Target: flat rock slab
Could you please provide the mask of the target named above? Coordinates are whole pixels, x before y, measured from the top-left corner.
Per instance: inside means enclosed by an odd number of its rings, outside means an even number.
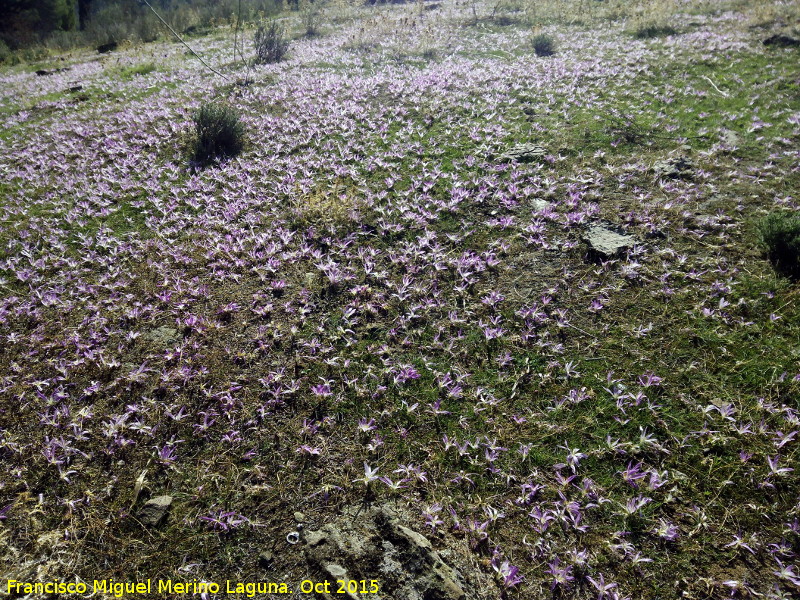
[[[692,160],[685,156],[684,156],[657,161],[653,166],[653,171],[658,177],[691,179],[693,177],[695,166]]]
[[[500,158],[501,161],[510,162],[515,162],[528,163],[544,159],[547,154],[547,150],[543,146],[530,143],[524,143],[513,147],[506,151]]]
[[[622,234],[604,225],[596,224],[589,227],[584,235],[584,239],[589,247],[590,251],[605,258],[609,258],[618,255],[635,244],[636,240],[633,236]]]
[[[138,514],[138,518],[141,523],[149,527],[155,527],[164,519],[172,503],[173,497],[166,495],[153,498],[146,502]]]
[[[407,600],[469,600],[466,591],[470,589],[461,573],[447,564],[426,537],[406,526],[396,512],[387,505],[367,509],[346,511],[340,518],[316,530],[306,532],[304,551],[308,562],[331,580],[333,592],[336,580],[379,580],[380,588],[377,594],[369,594],[372,600],[402,599]],[[331,597],[364,598],[359,594],[346,593],[338,596],[332,593]]]

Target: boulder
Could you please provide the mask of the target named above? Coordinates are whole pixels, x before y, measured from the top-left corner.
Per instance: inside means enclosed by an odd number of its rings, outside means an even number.
[[[138,517],[139,521],[146,526],[151,527],[156,527],[165,517],[171,505],[173,498],[167,495],[164,495],[148,500],[139,512]]]
[[[610,258],[618,255],[627,249],[633,246],[636,240],[633,236],[627,235],[616,231],[607,226],[599,224],[590,225],[584,235],[584,240],[588,245],[591,252],[604,258]]]
[[[741,139],[739,135],[735,132],[729,129],[725,128],[721,128],[719,132],[719,139],[721,145],[727,148],[733,148],[738,147],[741,143]]]
[[[263,550],[259,555],[258,562],[259,566],[265,569],[271,568],[273,565],[275,557],[273,550]]]
[[[157,347],[166,349],[173,346],[180,341],[181,337],[182,337],[177,329],[167,326],[161,326],[146,333],[144,338],[152,343]]]
[[[545,200],[538,198],[536,198],[532,200],[531,199],[530,204],[532,208],[536,212],[540,212],[544,211],[549,208],[551,204]]]
[[[380,591],[369,596],[374,600],[397,598],[408,600],[467,600],[466,584],[461,574],[445,562],[426,537],[402,523],[398,514],[389,505],[359,511],[354,510],[316,530],[306,532],[304,552],[311,566],[321,572],[333,582],[341,580],[379,579]],[[345,597],[356,598],[360,596],[348,593]]]

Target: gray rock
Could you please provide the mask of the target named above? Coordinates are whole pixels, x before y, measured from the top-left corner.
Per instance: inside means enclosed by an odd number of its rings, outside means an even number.
[[[737,147],[741,144],[741,139],[739,135],[735,132],[731,130],[726,128],[721,128],[719,134],[720,143],[724,146],[728,148],[732,148]]]
[[[345,569],[339,565],[334,563],[330,563],[326,565],[326,571],[333,577],[339,579],[347,579],[347,573]]]
[[[348,575],[347,570],[335,563],[331,563],[324,565],[325,570],[334,581],[344,581],[346,582],[352,579]],[[352,593],[345,586],[344,591],[346,597],[352,600],[359,600],[359,595]]]
[[[626,249],[631,247],[636,241],[634,237],[616,232],[608,227],[600,224],[596,224],[589,227],[584,235],[584,239],[589,246],[589,250],[605,258],[609,258],[617,255]]]
[[[328,536],[325,531],[318,530],[316,531],[307,531],[305,535],[305,542],[309,548],[313,548],[319,545],[324,544],[328,542]]]
[[[501,161],[510,162],[515,162],[528,163],[541,160],[547,155],[546,149],[541,145],[529,143],[524,143],[513,147],[506,151],[500,158]]]
[[[658,177],[674,178],[683,178],[688,179],[692,178],[695,167],[694,163],[687,156],[681,156],[658,161],[653,166],[653,170]]]
[[[365,510],[345,512],[339,519],[325,525],[319,530],[307,532],[304,549],[308,562],[317,569],[327,574],[333,579],[371,579],[380,574],[381,592],[369,595],[372,600],[399,598],[406,600],[464,600],[468,597],[464,590],[465,584],[461,574],[443,561],[428,539],[401,523],[400,518],[390,507],[384,506]]]
[[[259,554],[258,562],[261,567],[266,569],[271,567],[274,560],[274,553],[270,550],[265,550]]]
[[[145,503],[138,515],[139,521],[146,526],[153,527],[157,526],[165,517],[171,505],[173,497],[166,495],[151,499]]]
[[[166,326],[161,326],[145,334],[145,339],[160,347],[167,348],[176,344],[181,338],[181,336],[177,329]]]
[[[296,523],[304,523],[305,521],[305,515],[301,512],[298,511],[293,513],[293,517],[294,517]]]
[[[537,198],[532,200],[531,200],[530,204],[534,211],[540,212],[546,210],[550,205],[550,203],[542,199]]]

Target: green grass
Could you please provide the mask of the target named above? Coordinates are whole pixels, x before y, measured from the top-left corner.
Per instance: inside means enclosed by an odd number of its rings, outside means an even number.
[[[668,24],[650,22],[641,24],[635,27],[631,32],[632,36],[638,39],[649,39],[674,35],[678,33],[678,30]]]
[[[765,114],[785,105],[785,94],[800,93],[789,64],[785,61],[775,62],[765,54],[737,53],[724,62],[699,62],[688,64],[681,60],[666,60],[656,69],[636,80],[636,84],[593,90],[598,108],[586,109],[584,100],[559,99],[560,105],[566,108],[569,116],[565,122],[560,106],[540,105],[540,100],[523,92],[519,94],[520,104],[511,110],[517,111],[518,136],[523,139],[531,135],[531,122],[543,126],[549,131],[558,131],[557,136],[551,136],[548,144],[568,147],[580,147],[584,152],[595,151],[625,155],[634,148],[655,150],[675,147],[688,142],[695,151],[708,149],[720,143],[720,132],[723,128],[734,132],[740,139],[736,156],[753,158],[760,153],[759,132],[750,131],[757,114]],[[768,134],[775,137],[791,137],[792,126],[784,119],[770,121]],[[763,84],[766,72],[784,92],[780,96],[765,93],[754,95],[750,90]],[[523,112],[524,107],[535,112],[531,117]]]
[[[107,71],[107,72],[111,78],[118,78],[125,81],[129,81],[137,77],[141,77],[156,71],[158,67],[152,62],[146,62],[122,67],[113,67]]]
[[[770,440],[744,434],[714,434],[718,417],[702,408],[730,402],[738,409],[737,419],[777,426],[777,417],[758,399],[797,407],[798,383],[791,380],[800,360],[800,299],[793,283],[777,277],[757,249],[759,201],[745,202],[762,184],[770,190],[797,190],[797,175],[777,175],[757,184],[739,183],[715,204],[736,226],[730,234],[685,223],[682,214],[707,197],[710,184],[722,189],[724,169],[746,169],[769,161],[771,139],[793,134],[785,120],[772,123],[766,141],[756,141],[750,117],[788,109],[797,90],[792,63],[742,51],[717,62],[665,58],[635,80],[589,91],[600,104],[588,110],[580,98],[559,98],[553,105],[526,90],[518,97],[533,115],[512,104],[494,108],[512,116],[503,144],[542,136],[530,123],[545,127],[548,147],[572,149],[562,164],[518,167],[547,178],[609,170],[608,181],[594,178],[602,218],[620,219],[650,203],[691,199],[673,209],[658,205],[667,238],[646,239],[645,274],[639,282],[619,283],[619,274],[597,275],[598,266],[584,261],[581,250],[550,252],[577,276],[566,283],[554,302],[568,309],[584,332],[544,325],[541,333],[564,344],[559,352],[538,349],[511,336],[490,349],[473,314],[451,353],[433,344],[437,331],[424,321],[400,336],[390,337],[394,321],[409,306],[389,299],[374,328],[360,322],[351,334],[331,334],[332,354],[352,360],[348,368],[306,358],[299,369],[309,382],[373,370],[377,377],[366,390],[348,390],[329,404],[299,394],[260,422],[257,407],[264,402],[250,387],[241,396],[253,421],[252,443],[259,453],[254,463],[244,464],[214,441],[186,435],[190,425],[165,424],[180,439],[181,471],[133,459],[119,475],[116,496],[88,507],[68,525],[105,534],[102,540],[88,535],[75,543],[85,561],[126,566],[113,576],[168,577],[183,555],[231,578],[254,569],[255,548],[272,545],[285,534],[288,500],[320,507],[309,495],[329,483],[349,487],[363,457],[384,468],[395,461],[428,464],[436,476],[477,471],[475,487],[448,485],[446,493],[457,507],[490,504],[512,508],[520,477],[553,481],[553,465],[564,460],[563,445],[587,452],[580,475],[590,477],[610,501],[596,508],[590,533],[573,538],[593,552],[595,572],[613,573],[626,595],[650,599],[675,595],[675,584],[698,592],[698,577],[718,572],[722,581],[739,567],[760,574],[764,567],[749,565],[724,545],[739,528],[762,527],[750,505],[757,505],[773,518],[770,534],[780,533],[779,519],[796,499],[753,487],[765,475],[765,457],[775,454]],[[394,184],[397,191],[413,190],[420,160],[457,174],[466,155],[480,154],[472,176],[491,162],[464,132],[484,118],[464,110],[462,128],[427,119],[427,107],[409,107],[406,120],[426,127],[412,131],[401,118],[390,124],[385,147],[415,142],[423,149],[397,159],[407,176]],[[631,174],[630,187],[620,192],[614,169],[677,149],[685,137],[695,153],[712,150],[721,125],[737,131],[744,141],[734,155],[728,155],[709,181],[661,190],[648,173]],[[200,341],[211,374],[166,396],[197,409],[205,407],[217,374],[257,378],[283,359],[292,366],[286,345],[265,351],[243,348],[247,361],[234,362],[230,328]],[[424,226],[411,222],[405,231],[365,242],[392,248],[417,239],[424,228],[448,235],[475,229],[464,244],[481,253],[501,238],[509,238],[511,257],[526,246],[516,237],[483,225],[492,206],[440,214]],[[147,532],[125,516],[136,475],[147,467],[151,489],[176,489],[176,510],[167,527]],[[330,439],[344,446],[339,455],[294,464],[287,475],[275,476],[293,453],[301,420],[330,417]],[[93,235],[103,226],[118,236],[145,239],[150,235],[136,198],[121,198],[107,217],[86,219],[74,232]],[[441,407],[452,414],[433,416],[424,409],[442,396],[433,372],[468,372],[471,388],[482,387],[500,401],[475,411],[476,399],[443,398]],[[326,294],[297,335],[307,339],[319,331],[336,332],[347,327],[340,311],[350,298],[341,292]],[[479,464],[483,449],[463,457],[442,450],[443,435],[463,441],[489,437],[508,450],[497,460],[502,474],[490,477]],[[257,516],[259,527],[222,535],[184,525],[213,509],[225,508]],[[648,399],[622,413],[606,389],[608,372],[614,370],[631,392],[639,390],[635,375],[651,370],[665,378],[662,386],[643,389]],[[514,323],[514,310],[540,294],[523,301],[507,293],[519,271],[487,271],[468,297],[471,306],[486,288],[507,292],[505,323]],[[633,490],[618,474],[631,461],[666,472],[670,483],[656,491]],[[376,416],[387,445],[371,455],[343,424]],[[653,563],[634,566],[621,561],[606,545],[623,529]],[[593,292],[580,290],[586,280],[613,288],[606,308],[596,317],[584,313]],[[683,533],[676,543],[662,542],[650,533],[660,516],[678,519]],[[412,363],[422,376],[400,388],[384,372],[394,363]],[[654,498],[638,517],[622,517],[618,505],[640,491]],[[534,539],[530,529],[500,521],[492,535],[504,540]],[[59,216],[36,199],[25,218],[45,223]],[[544,572],[519,543],[517,556],[531,580]],[[668,298],[658,295],[660,270],[669,270],[678,293]],[[119,470],[103,458],[86,469],[98,481]],[[707,512],[713,525],[697,531],[689,513],[692,504]],[[244,284],[233,292],[219,285],[213,301],[237,294],[249,301],[254,291]],[[115,76],[132,79],[152,73],[149,64],[120,70]],[[277,558],[281,568],[297,569],[303,558],[286,553]],[[608,436],[633,442],[617,454],[604,447]],[[687,255],[686,266],[657,253],[666,246]],[[381,169],[363,176],[377,190],[389,172]],[[767,74],[780,81],[767,93],[753,93]],[[441,181],[428,191],[433,199],[447,198],[449,185]],[[704,261],[727,268],[688,278],[689,269],[703,270]],[[730,291],[711,296],[709,290],[715,280],[730,281]],[[572,391],[584,389],[587,398],[554,406]],[[633,325],[655,324],[648,336],[632,336]],[[494,359],[505,350],[514,355],[511,364],[501,368]],[[566,380],[561,364],[571,360],[579,374]],[[647,431],[663,448],[637,442]],[[376,500],[393,499],[392,493],[376,485]],[[551,487],[540,500],[545,505],[559,500]],[[533,444],[525,460],[516,451],[520,442]],[[143,394],[136,388],[119,401],[140,401]],[[608,153],[607,166],[591,156],[596,150]],[[739,450],[754,452],[753,461],[743,464]],[[3,197],[16,192],[10,184],[0,184]],[[561,199],[569,190],[557,184],[553,195]],[[559,235],[574,241],[580,234],[574,229]],[[58,514],[46,526],[64,529]],[[565,531],[551,537],[557,543],[574,534]],[[320,142],[347,142],[327,133]],[[3,234],[3,247],[15,234],[11,227]],[[520,222],[529,217],[523,206],[515,214]],[[463,245],[452,242],[446,251],[458,253]],[[58,489],[59,481],[53,477],[41,481]],[[421,407],[409,415],[402,402]],[[387,342],[391,363],[379,350]],[[338,223],[337,236],[352,225]],[[318,64],[315,68],[335,70],[339,66]],[[630,229],[643,234],[634,218]],[[341,501],[360,500],[355,492]]]

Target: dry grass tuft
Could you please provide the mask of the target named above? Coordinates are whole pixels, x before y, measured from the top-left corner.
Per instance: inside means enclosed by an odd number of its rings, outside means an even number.
[[[296,225],[342,225],[352,220],[352,215],[359,207],[360,203],[353,188],[338,180],[326,187],[318,187],[305,193],[299,190],[292,205],[292,211]]]

